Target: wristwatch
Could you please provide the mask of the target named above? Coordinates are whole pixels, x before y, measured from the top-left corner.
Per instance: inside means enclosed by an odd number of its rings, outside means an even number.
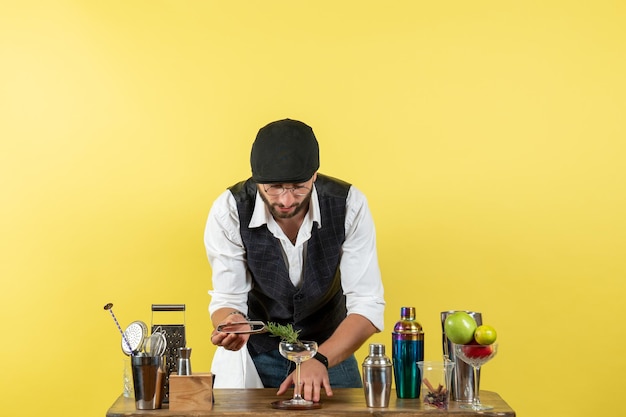
[[[247,321],[249,321],[250,320],[248,316],[242,312],[238,310],[237,310],[230,312],[227,316],[227,317],[231,315],[241,315]]]
[[[322,363],[328,370],[329,364],[328,359],[323,355],[321,353],[317,352],[314,357],[314,359],[315,359]]]

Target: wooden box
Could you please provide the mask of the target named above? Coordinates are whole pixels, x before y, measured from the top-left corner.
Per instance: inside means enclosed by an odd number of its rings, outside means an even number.
[[[199,373],[186,376],[181,376],[171,373],[169,381],[169,409],[177,411],[192,411],[211,410],[213,407],[213,374],[209,373]]]

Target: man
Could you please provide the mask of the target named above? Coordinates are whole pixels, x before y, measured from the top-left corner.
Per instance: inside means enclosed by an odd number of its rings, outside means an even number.
[[[384,312],[383,288],[377,259],[374,224],[364,195],[348,183],[319,173],[319,147],[312,129],[300,121],[286,119],[273,122],[260,129],[253,144],[250,158],[252,177],[231,187],[217,198],[210,211],[205,232],[205,244],[212,271],[213,290],[209,310],[214,326],[250,319],[291,325],[301,332],[299,339],[317,341],[320,349],[314,360],[305,361],[301,367],[302,396],[307,400],[319,401],[322,387],[328,396],[332,395],[332,387],[362,387],[361,377],[354,353],[373,333],[383,330]],[[279,339],[268,334],[227,334],[213,330],[211,342],[233,352],[247,347],[265,387],[278,387],[278,396],[286,392],[294,384],[289,362],[278,353]]]

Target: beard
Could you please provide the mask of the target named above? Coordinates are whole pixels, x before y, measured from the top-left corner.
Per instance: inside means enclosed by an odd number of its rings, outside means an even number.
[[[310,191],[304,198],[301,202],[294,203],[290,207],[295,209],[289,213],[283,213],[275,208],[285,208],[284,204],[278,203],[270,203],[264,194],[259,192],[262,199],[265,203],[273,217],[279,219],[286,219],[291,218],[295,216],[303,211],[308,209],[310,203],[312,191]]]

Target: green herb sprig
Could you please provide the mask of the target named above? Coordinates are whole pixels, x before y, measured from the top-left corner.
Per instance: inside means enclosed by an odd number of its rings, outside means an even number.
[[[294,330],[292,324],[282,325],[272,322],[268,322],[266,326],[268,331],[271,335],[276,337],[280,337],[282,341],[293,343],[299,343],[298,337],[299,337],[300,330]]]

